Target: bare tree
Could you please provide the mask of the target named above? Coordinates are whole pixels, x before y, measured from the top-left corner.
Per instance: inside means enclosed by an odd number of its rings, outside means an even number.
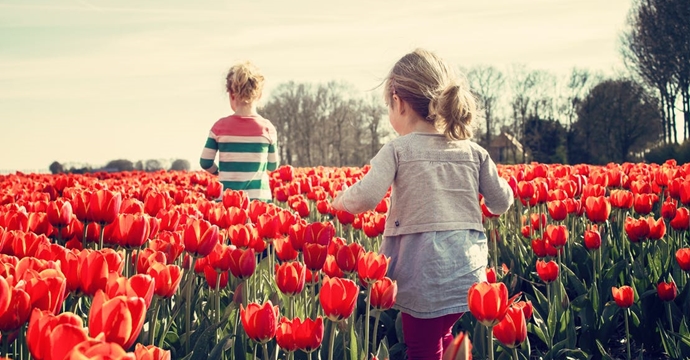
[[[486,131],[482,139],[485,146],[491,145],[492,134],[496,126],[496,115],[498,104],[505,81],[503,73],[495,67],[491,66],[481,66],[472,67],[467,73],[467,77],[470,87],[477,98],[480,107],[483,111]]]

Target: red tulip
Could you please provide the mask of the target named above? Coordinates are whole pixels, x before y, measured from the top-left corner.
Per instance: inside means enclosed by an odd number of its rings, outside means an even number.
[[[288,237],[284,236],[282,237],[276,238],[273,242],[275,249],[277,258],[282,262],[291,261],[297,259],[299,254],[293,247]]]
[[[646,219],[634,219],[630,217],[625,218],[624,228],[626,233],[630,241],[636,243],[646,239],[649,233],[649,224]]]
[[[497,324],[493,328],[493,335],[502,343],[508,347],[513,348],[524,342],[527,337],[527,330],[525,316],[521,308],[514,306],[510,306],[507,310],[504,318]]]
[[[111,276],[105,290],[107,297],[112,298],[122,295],[128,297],[139,297],[143,299],[147,308],[149,307],[154,294],[155,286],[155,281],[152,276],[144,274],[136,274],[129,278],[117,275],[111,272]]]
[[[326,317],[335,322],[348,318],[353,313],[359,291],[359,288],[352,280],[339,278],[331,278],[325,277],[322,284],[319,294],[319,301]]]
[[[27,322],[31,313],[31,300],[29,294],[20,288],[15,287],[11,288],[11,292],[9,305],[6,311],[0,314],[0,331],[8,333],[18,329]]]
[[[71,221],[73,212],[71,203],[62,199],[58,199],[57,201],[51,202],[46,210],[47,218],[50,224],[55,227],[59,228],[68,226]]]
[[[491,267],[488,267],[485,269],[486,271],[487,282],[492,283],[496,283],[497,281],[497,276],[495,268]]]
[[[146,193],[144,200],[144,212],[150,216],[155,216],[161,212],[167,210],[168,206],[171,201],[170,197],[165,193],[154,190]]]
[[[140,344],[136,344],[134,354],[137,360],[171,360],[171,352],[168,350],[164,350],[153,345],[144,346]]]
[[[288,262],[276,266],[275,280],[279,290],[285,295],[292,296],[301,293],[304,289],[306,277],[306,267],[301,262]]]
[[[677,210],[677,201],[671,198],[667,198],[667,200],[663,202],[662,206],[661,207],[661,214],[664,219],[670,220],[674,218]]]
[[[321,270],[327,258],[328,252],[328,245],[324,245],[316,243],[304,243],[302,250],[304,257],[304,262],[308,269],[315,271]]]
[[[185,251],[191,254],[201,257],[209,255],[217,243],[219,243],[219,231],[218,227],[205,220],[196,219],[191,221],[190,221],[184,229],[184,239]]]
[[[137,297],[117,296],[110,299],[103,291],[99,290],[94,297],[89,314],[88,321],[89,333],[91,337],[96,337],[102,333],[106,341],[115,343],[125,348],[129,348],[136,340],[143,326],[146,315],[146,308],[144,299]]]
[[[677,294],[677,288],[676,283],[672,281],[667,283],[665,282],[661,282],[657,284],[657,291],[659,298],[663,301],[672,301],[676,298]]]
[[[381,310],[389,310],[395,303],[398,289],[396,281],[392,281],[390,278],[386,277],[381,280],[376,281],[372,286],[371,291],[371,306],[376,309]]]
[[[533,304],[529,300],[527,301],[518,301],[512,304],[513,307],[521,308],[523,312],[526,320],[529,321],[533,315]]]
[[[226,287],[229,281],[229,276],[227,271],[219,271],[208,265],[204,265],[202,270],[205,278],[210,289],[214,290],[217,289],[222,289]]]
[[[155,288],[154,286],[154,294],[161,297],[170,298],[176,293],[182,278],[182,271],[178,265],[168,265],[156,262],[150,265],[146,273],[154,279]]]
[[[136,360],[135,354],[128,353],[117,343],[93,339],[89,339],[75,346],[66,356],[63,360],[83,360],[87,359],[110,360]]]
[[[675,255],[676,259],[677,262],[679,266],[683,271],[690,272],[690,248],[682,248],[678,250],[677,250]]]
[[[625,190],[615,189],[611,190],[610,197],[610,201],[612,206],[617,208],[624,209],[630,209],[633,205],[634,196],[632,192]]]
[[[120,214],[117,221],[120,238],[119,246],[129,248],[139,248],[147,241],[151,231],[148,219],[144,215]]]
[[[568,235],[567,227],[564,225],[552,225],[547,225],[544,233],[546,238],[552,246],[558,249],[566,244]]]
[[[235,207],[246,210],[249,209],[249,199],[246,192],[242,191],[237,191],[229,189],[225,189],[222,196],[222,203],[226,208]]]
[[[327,255],[327,257],[322,269],[325,275],[329,276],[330,277],[344,277],[344,273],[338,266],[335,259],[335,256],[331,255]]]
[[[445,351],[443,356],[443,360],[472,360],[472,346],[468,336],[464,332],[460,332],[454,339],[449,346]]]
[[[293,334],[296,347],[305,352],[310,353],[319,348],[322,342],[324,330],[323,318],[318,316],[316,320],[307,317],[303,322],[298,318],[293,319],[292,326],[293,324]]]
[[[588,219],[593,222],[598,223],[602,223],[608,220],[611,210],[611,205],[606,197],[602,196],[592,196],[586,198],[585,203],[585,209]]]
[[[506,285],[502,282],[491,284],[487,282],[480,282],[472,285],[468,293],[468,303],[470,311],[477,320],[485,326],[494,326],[503,319],[508,307],[508,291]]]
[[[586,230],[584,234],[584,241],[585,247],[589,250],[595,250],[600,248],[602,240],[601,241],[601,236],[595,224],[592,229]]]
[[[357,264],[359,259],[364,252],[364,248],[358,242],[354,242],[347,245],[338,248],[336,254],[336,262],[339,268],[344,272],[349,274],[350,273],[357,271]]]
[[[253,275],[256,268],[256,259],[254,251],[252,248],[245,250],[238,248],[233,248],[230,252],[230,272],[237,278],[242,280],[248,278]]]
[[[537,260],[536,265],[537,274],[545,283],[549,283],[555,280],[558,276],[559,272],[559,268],[558,264],[554,261],[545,262],[541,260]]]
[[[148,245],[151,249],[165,253],[166,257],[166,264],[172,264],[181,255],[184,250],[183,232],[175,232],[163,231],[158,234],[158,238],[150,241]]]
[[[81,318],[69,312],[55,315],[48,311],[42,311],[38,309],[34,309],[31,315],[26,335],[26,340],[29,351],[34,359],[39,360],[52,360],[62,359],[73,347],[89,338],[83,326],[83,322]]]
[[[358,275],[361,281],[370,285],[376,281],[383,279],[387,272],[390,259],[383,254],[377,254],[373,252],[367,252],[359,258],[357,267]]]
[[[92,221],[97,222],[101,225],[112,223],[119,213],[122,201],[122,197],[120,193],[113,192],[106,190],[98,190],[97,192],[93,193],[90,199],[89,209],[88,209],[90,216],[89,216]]]
[[[209,182],[206,188],[206,198],[210,200],[212,200],[220,198],[222,193],[223,185],[218,181],[209,181]]]
[[[268,342],[275,336],[277,329],[279,313],[278,306],[274,306],[269,299],[262,305],[255,303],[249,303],[246,309],[241,305],[240,308],[240,313],[243,326],[248,337],[253,340],[262,344]]]
[[[65,297],[66,283],[66,278],[59,270],[51,269],[46,269],[39,272],[34,270],[33,275],[23,279],[26,281],[24,289],[31,299],[31,307],[41,310],[48,311],[52,313],[57,313],[62,304]]]
[[[119,266],[108,261],[109,257],[104,251],[99,251],[85,250],[80,253],[79,258],[80,263],[79,267],[80,278],[79,276],[81,290],[86,294],[92,297],[99,290],[105,290],[111,272],[115,272],[119,274]]]
[[[650,231],[649,230],[648,238],[651,240],[660,240],[665,236],[666,232],[666,227],[663,217],[656,220],[651,216],[647,218]]]
[[[682,207],[677,209],[675,215],[669,224],[673,229],[678,230],[686,230],[690,229],[690,214],[687,208]]]
[[[564,201],[560,200],[553,201],[549,201],[547,204],[548,211],[551,218],[555,221],[562,221],[567,217],[568,213],[566,205]]]
[[[618,306],[624,308],[628,308],[632,306],[634,301],[634,292],[632,287],[626,285],[619,288],[612,287],[612,294],[615,301]]]
[[[634,209],[636,213],[644,215],[648,214],[651,212],[654,205],[658,200],[658,196],[655,194],[637,194],[634,198]]]
[[[295,341],[295,329],[293,325],[293,321],[299,321],[299,318],[292,320],[282,317],[278,326],[276,332],[275,336],[277,345],[283,350],[288,353],[296,351],[298,349],[297,345]]]

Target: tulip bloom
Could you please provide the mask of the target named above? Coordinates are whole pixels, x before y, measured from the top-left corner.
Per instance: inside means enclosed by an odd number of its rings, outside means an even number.
[[[171,298],[176,292],[182,278],[182,271],[178,265],[168,265],[156,262],[156,263],[151,264],[147,270],[147,274],[153,278],[155,286],[154,291],[155,295],[166,298]]]
[[[657,291],[659,298],[663,301],[672,301],[676,298],[677,294],[677,288],[676,283],[672,281],[668,283],[664,282],[657,283]]]
[[[331,255],[327,255],[327,257],[323,267],[322,270],[324,274],[330,277],[345,277],[344,273],[338,266],[335,259],[335,256]]]
[[[559,272],[559,268],[558,264],[554,261],[545,262],[541,260],[537,260],[536,264],[536,268],[538,276],[547,284],[555,280],[558,276]]]
[[[364,248],[358,242],[354,242],[344,246],[339,247],[336,252],[336,262],[339,268],[344,272],[348,274],[353,272],[357,270],[357,266],[358,260],[364,252]]]
[[[31,301],[31,307],[37,309],[50,311],[52,313],[57,313],[62,304],[65,297],[66,283],[66,278],[59,270],[53,269],[46,269],[39,272],[33,271],[32,275],[27,276],[24,290],[29,294]]]
[[[468,336],[464,332],[460,332],[454,339],[449,346],[445,351],[443,356],[443,360],[472,360],[472,346]]]
[[[99,290],[95,295],[90,310],[88,320],[89,333],[91,337],[96,337],[102,333],[106,341],[115,343],[125,348],[129,348],[136,340],[143,326],[146,316],[146,308],[144,299],[137,297],[117,296],[110,299],[103,291]]]
[[[503,319],[508,307],[508,291],[506,285],[502,282],[491,284],[487,282],[480,282],[472,285],[468,293],[468,302],[470,311],[477,320],[485,326],[489,327],[495,325]]]
[[[633,193],[627,190],[613,189],[615,190],[611,190],[610,197],[610,201],[612,206],[617,208],[624,209],[630,209],[633,205],[634,196]]]
[[[678,230],[686,230],[690,229],[690,213],[687,208],[682,207],[677,209],[675,215],[669,224],[673,229]]]
[[[649,227],[649,231],[648,238],[651,240],[660,240],[665,236],[666,232],[666,225],[664,221],[663,217],[656,220],[651,216],[647,218],[647,220]]]
[[[678,250],[677,249],[675,256],[677,262],[679,266],[683,271],[690,272],[690,248],[682,248]]]
[[[596,250],[600,248],[602,240],[601,241],[601,236],[597,228],[587,229],[584,234],[584,243],[585,247],[589,250]]]
[[[237,278],[243,280],[253,275],[257,265],[255,256],[254,249],[250,248],[246,250],[240,249],[241,248],[233,248],[230,252],[230,272]]]
[[[277,286],[282,293],[289,296],[293,296],[303,291],[305,285],[306,275],[306,267],[301,262],[288,262],[276,266],[276,270],[275,279]]]
[[[171,352],[168,350],[164,350],[153,345],[144,346],[144,345],[137,343],[135,347],[134,354],[137,360],[171,360]]]
[[[120,210],[122,199],[120,192],[113,192],[106,190],[98,190],[97,192],[93,193],[90,199],[89,210],[91,221],[98,222],[101,226],[114,222]]]
[[[273,242],[275,249],[276,253],[276,257],[281,261],[285,262],[290,261],[297,259],[299,254],[293,247],[288,237],[278,237]]]
[[[549,201],[547,204],[548,211],[551,218],[555,221],[562,221],[567,217],[568,213],[566,205],[564,201],[560,200],[556,200],[552,201]]]
[[[488,267],[484,270],[486,271],[487,282],[492,283],[496,283],[497,281],[497,276],[496,271],[494,267]]]
[[[298,349],[297,345],[295,341],[295,330],[293,327],[293,321],[289,320],[283,316],[277,328],[275,336],[277,345],[286,352],[290,353],[295,351]],[[298,318],[294,320],[299,320]]]
[[[608,199],[604,196],[591,196],[586,198],[584,206],[586,214],[589,220],[596,223],[602,223],[608,220],[611,210],[611,205]]]
[[[387,310],[391,308],[395,303],[398,289],[396,281],[392,281],[390,278],[386,277],[384,279],[376,281],[372,286],[371,291],[371,306],[376,309],[381,310]]]
[[[624,308],[628,308],[632,306],[634,301],[634,292],[632,287],[626,285],[619,288],[612,287],[612,294],[615,301],[618,306]]]
[[[523,311],[521,308],[514,306],[510,306],[507,310],[504,318],[498,324],[493,327],[493,335],[506,346],[512,348],[519,346],[527,337],[527,330],[525,316]]]
[[[303,323],[299,318],[295,318],[292,323],[294,340],[296,347],[305,352],[310,353],[317,349],[321,345],[323,337],[324,329],[323,318],[318,316],[316,320],[306,317]]]
[[[218,227],[205,220],[196,219],[189,222],[184,231],[184,239],[185,251],[196,256],[201,257],[209,255],[217,243],[219,243],[219,231]]]
[[[359,287],[352,280],[339,278],[325,278],[319,293],[319,301],[326,317],[335,322],[348,318],[353,313],[359,291]]]
[[[546,226],[545,233],[545,237],[548,239],[549,243],[557,249],[564,246],[567,241],[568,233],[567,229],[565,225],[552,225],[550,224]]]
[[[7,294],[10,299],[9,305],[6,311],[0,314],[0,331],[5,332],[11,332],[18,329],[27,322],[31,313],[31,299],[28,293],[21,289],[14,287],[16,288],[11,288],[11,292]]]
[[[359,258],[357,267],[358,275],[361,281],[370,285],[376,281],[384,278],[387,272],[390,259],[383,254],[378,254],[374,252],[367,252]]]
[[[256,342],[264,344],[272,339],[275,335],[277,330],[278,324],[279,311],[278,306],[274,306],[269,299],[262,306],[257,303],[249,303],[246,309],[241,304],[240,309],[240,314],[243,326],[248,337]]]
[[[47,219],[49,223],[53,226],[57,228],[65,227],[69,225],[71,221],[73,212],[71,203],[62,199],[55,200],[57,201],[49,203],[47,210],[46,208]]]
[[[136,274],[129,278],[112,274],[106,287],[105,291],[108,297],[111,298],[122,295],[128,297],[139,297],[143,299],[147,308],[149,307],[154,294],[155,286],[154,279],[152,276],[144,274]]]
[[[67,354],[63,360],[101,359],[118,360],[133,360],[137,359],[134,354],[128,353],[117,343],[93,339],[89,339],[77,345]]]
[[[649,233],[649,224],[646,219],[634,219],[630,217],[627,217],[624,224],[624,228],[629,240],[635,243],[645,240]]]
[[[118,245],[128,248],[139,248],[148,240],[151,230],[149,222],[143,215],[122,214],[118,216],[117,224],[118,226],[117,230],[119,234],[119,241]]]
[[[63,359],[66,354],[78,344],[88,339],[88,337],[81,318],[73,314],[68,312],[55,315],[48,311],[42,311],[38,309],[34,309],[31,316],[27,330],[26,337],[26,341],[30,352],[33,358],[37,360],[52,360]]]

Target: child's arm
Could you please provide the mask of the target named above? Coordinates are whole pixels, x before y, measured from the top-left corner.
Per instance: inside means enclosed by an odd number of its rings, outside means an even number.
[[[279,165],[279,160],[277,150],[278,152],[278,147],[277,142],[275,142],[271,144],[270,143],[268,153],[268,157],[267,162],[268,160],[267,169],[268,171],[272,171],[276,170]]]
[[[218,166],[214,163],[215,159],[218,148],[218,144],[215,138],[215,134],[212,132],[210,132],[204,148],[201,155],[200,160],[200,164],[201,168],[212,174],[217,175],[218,173]]]
[[[395,151],[392,145],[386,144],[381,149],[375,157],[370,161],[371,167],[367,174],[356,183],[337,196],[331,205],[337,210],[343,210],[353,214],[357,214],[375,208],[385,196],[396,175],[397,169],[397,164]]]
[[[487,154],[486,158],[481,162],[479,178],[479,191],[484,197],[485,204],[491,213],[499,215],[505,213],[510,207],[514,201],[512,191],[507,181],[499,176],[496,166],[492,159]]]

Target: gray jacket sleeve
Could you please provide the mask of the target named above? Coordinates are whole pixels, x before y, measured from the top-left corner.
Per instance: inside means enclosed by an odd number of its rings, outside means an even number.
[[[374,158],[371,159],[371,168],[365,176],[345,191],[342,196],[342,204],[346,211],[353,214],[361,213],[375,208],[385,196],[393,181],[396,175],[397,167],[397,159],[394,148],[390,143],[383,146]]]
[[[488,154],[486,154],[480,165],[479,182],[479,191],[484,197],[485,204],[491,213],[498,215],[505,213],[510,207],[514,201],[512,191],[507,181],[499,176],[497,169],[495,164]]]

